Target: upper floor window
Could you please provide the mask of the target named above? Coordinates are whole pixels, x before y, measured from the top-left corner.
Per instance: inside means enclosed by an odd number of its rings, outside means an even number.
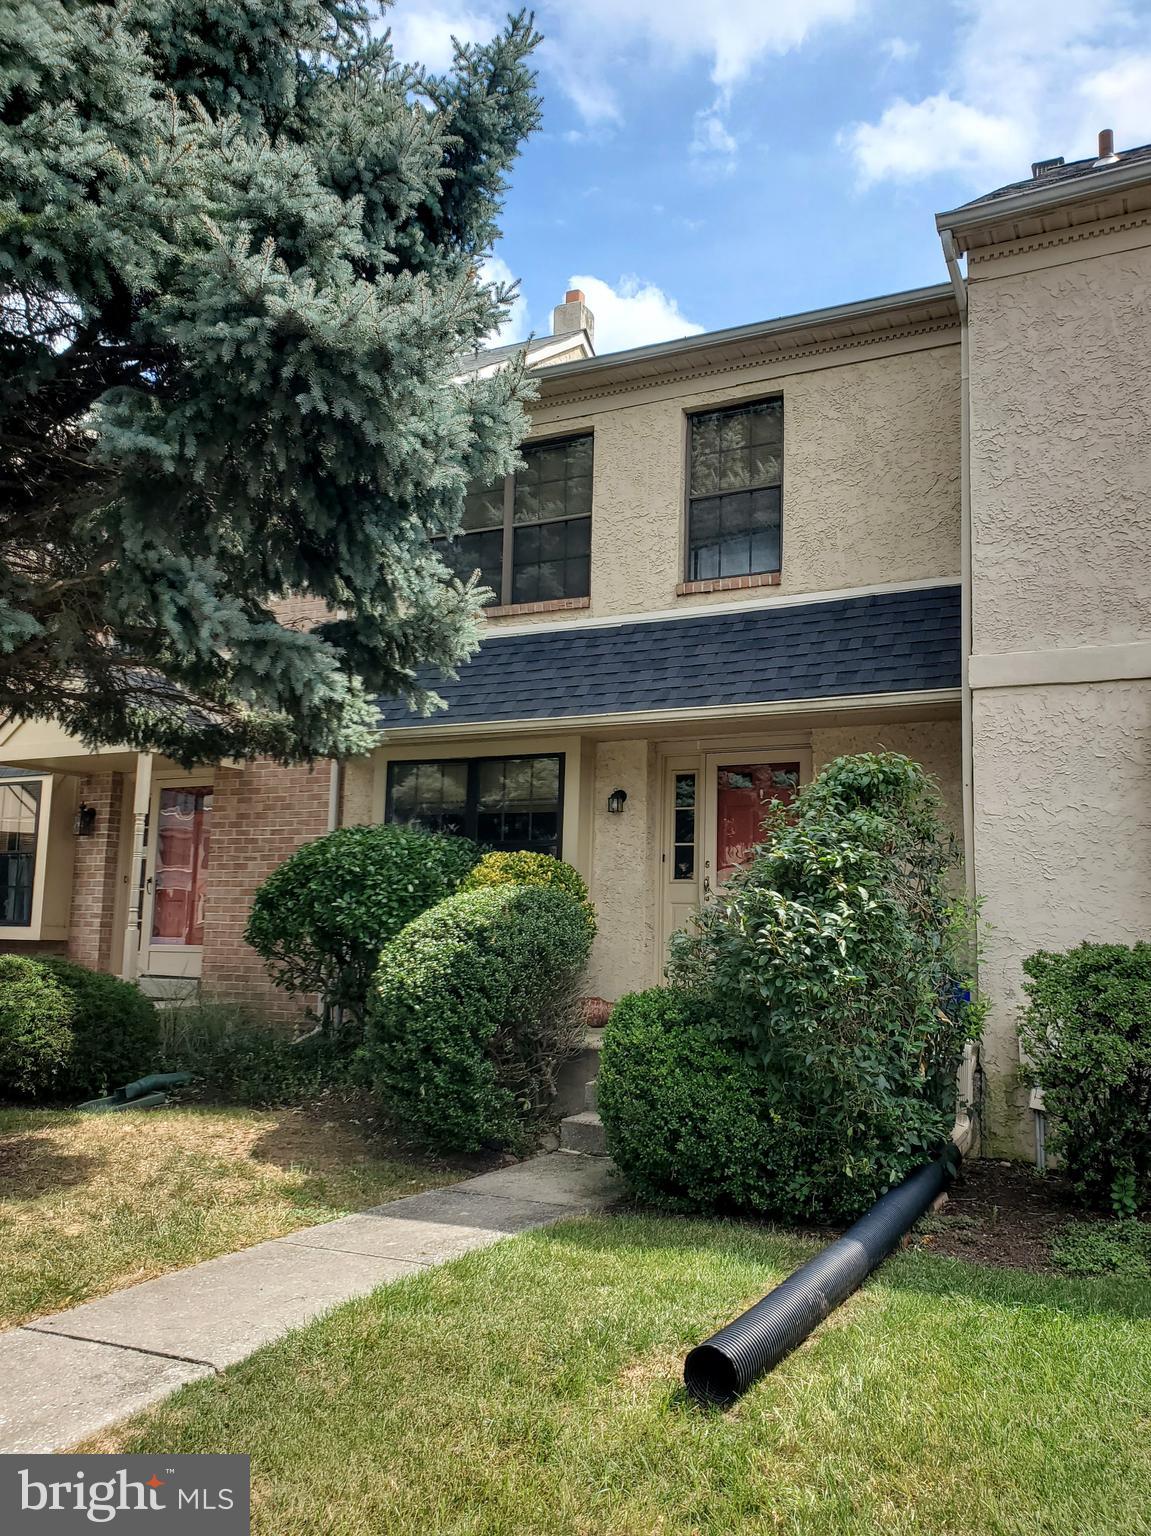
[[[783,401],[779,397],[738,407],[694,414],[689,419],[689,474],[687,532],[687,581],[704,580],[779,571],[781,558],[781,494],[783,438]]]
[[[466,499],[461,531],[452,538],[437,541],[446,564],[464,580],[477,570],[500,604],[532,603],[589,596],[593,442],[591,434],[559,441],[526,444],[521,450],[525,466],[496,487],[471,490]]]
[[[0,782],[0,926],[27,927],[31,925],[33,890],[41,794],[39,782]]]

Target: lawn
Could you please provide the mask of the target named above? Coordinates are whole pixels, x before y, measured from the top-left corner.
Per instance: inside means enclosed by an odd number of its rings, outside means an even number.
[[[802,1348],[724,1416],[688,1404],[678,1383],[684,1350],[758,1296],[812,1250],[796,1240],[745,1226],[607,1215],[528,1234],[353,1302],[93,1443],[90,1449],[142,1452],[247,1451],[253,1456],[254,1529],[269,1536],[392,1536],[392,1532],[440,1536],[650,1536],[654,1533],[875,1533],[1115,1536],[1151,1532],[1151,1286],[1122,1280],[1071,1281],[908,1252],[891,1262]]]
[[[352,1123],[296,1111],[267,1112],[233,1109],[179,1108],[93,1116],[69,1111],[0,1109],[0,1327],[7,1327],[133,1283],[461,1176],[442,1167],[377,1156]]]

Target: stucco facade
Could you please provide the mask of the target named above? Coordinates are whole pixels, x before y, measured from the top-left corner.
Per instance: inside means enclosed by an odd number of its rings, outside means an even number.
[[[1146,189],[1111,202],[1072,188],[1064,206],[1006,217],[1001,209],[973,210],[961,238],[968,255],[972,843],[975,883],[983,904],[980,980],[991,1007],[983,1046],[991,1149],[1030,1157],[1034,1145],[1016,1033],[1025,957],[1036,950],[1067,948],[1085,940],[1129,942],[1151,935],[1151,513],[1151,394],[1147,386],[1151,276],[1151,226]]]

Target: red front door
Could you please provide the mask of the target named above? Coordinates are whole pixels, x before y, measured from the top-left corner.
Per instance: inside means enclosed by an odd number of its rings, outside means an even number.
[[[204,902],[209,850],[209,817],[212,799],[212,787],[162,787],[159,792],[154,874],[154,888],[151,945],[200,946],[203,942]]]
[[[772,800],[790,803],[799,789],[800,764],[796,762],[753,762],[720,765],[715,768],[715,836],[714,867],[716,888],[722,886],[734,871],[749,862],[754,849],[763,841],[763,821]]]

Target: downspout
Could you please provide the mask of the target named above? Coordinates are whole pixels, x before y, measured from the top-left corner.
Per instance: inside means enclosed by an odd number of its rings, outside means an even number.
[[[330,763],[330,775],[327,826],[327,832],[335,831],[339,825],[342,776],[342,765],[338,759],[333,758]]]
[[[959,265],[959,256],[951,229],[942,229],[940,235],[944,257],[955,294],[960,319],[961,375],[961,735],[964,866],[967,895],[973,902],[976,894],[974,820],[972,698],[969,678],[969,662],[972,646],[972,542],[970,486],[970,413],[968,305],[966,284]]]

